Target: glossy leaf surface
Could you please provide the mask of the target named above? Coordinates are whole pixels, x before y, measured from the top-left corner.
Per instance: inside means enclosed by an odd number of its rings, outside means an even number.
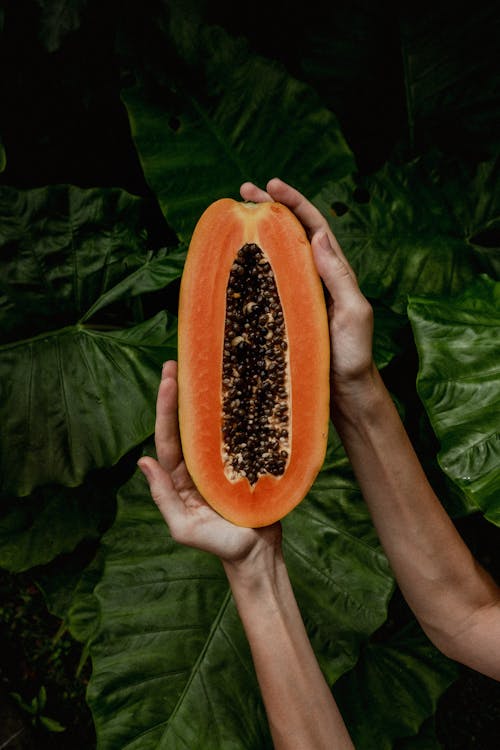
[[[5,186],[0,188],[0,339],[3,344],[76,323],[101,296],[145,262],[148,256],[147,237],[141,218],[142,200],[119,189],[86,189],[65,185],[53,185],[29,190],[21,190]]]
[[[51,483],[73,486],[81,483],[89,469],[111,465],[154,430],[154,401],[162,361],[175,353],[176,320],[163,313],[133,326],[132,299],[164,288],[181,274],[184,256],[182,249],[169,254],[165,249],[154,254],[147,249],[147,236],[142,219],[143,201],[119,189],[84,189],[71,186],[57,185],[29,190],[0,188],[0,322],[4,345],[0,347],[2,446],[2,493],[27,496],[36,487]]]
[[[364,181],[362,187],[351,177],[323,189],[314,201],[323,214],[328,217],[331,227],[357,273],[361,287],[369,297],[381,299],[396,312],[405,314],[408,294],[457,294],[469,284],[481,268],[481,257],[474,245],[474,236],[490,227],[497,226],[500,219],[500,197],[497,162],[481,164],[472,175],[469,169],[445,160],[430,158],[401,167],[386,165],[380,172]]]
[[[458,673],[457,665],[440,654],[428,640],[416,622],[412,622],[384,642],[373,641],[363,647],[357,667],[339,680],[334,692],[349,728],[356,748],[360,750],[392,750],[395,740],[417,734],[424,720],[434,713],[440,695],[454,680]]]
[[[218,559],[174,543],[151,498],[143,477],[137,473],[120,494],[117,521],[105,537],[106,557],[103,578],[95,590],[100,609],[100,629],[92,645],[93,673],[89,695],[101,746],[105,750],[118,747],[211,750],[229,747],[257,750],[272,747],[249,650]],[[312,641],[330,682],[355,663],[360,642],[382,623],[394,583],[342,451],[332,436],[325,468],[307,499],[284,520],[285,554]]]
[[[169,223],[184,241],[188,240],[196,222],[205,208],[216,199],[223,197],[238,198],[238,188],[243,181],[252,180],[264,184],[274,173],[309,192],[320,176],[341,177],[353,170],[355,163],[335,116],[324,107],[314,91],[288,74],[284,67],[254,54],[239,40],[233,39],[218,26],[201,27],[190,21],[191,15],[175,11],[175,2],[169,29],[169,39],[180,59],[179,70],[189,70],[188,80],[172,81],[153,96],[150,89],[140,86],[124,89],[122,95],[128,109],[133,135],[146,177],[157,198]]]
[[[410,300],[409,313],[419,353],[420,367],[417,384],[419,392],[441,445],[438,458],[443,471],[451,478],[476,506],[482,509],[488,519],[500,526],[500,284],[483,275],[457,297],[428,298],[414,297]]]
[[[128,450],[152,433],[154,426],[155,398],[162,362],[175,351],[176,320],[160,312],[155,318],[132,328],[113,332],[98,331],[77,325],[43,336],[0,348],[0,378],[2,382],[2,400],[0,404],[0,419],[3,428],[0,440],[1,472],[4,492],[26,496],[37,486],[53,482],[71,486],[80,484],[90,469],[114,464]]]

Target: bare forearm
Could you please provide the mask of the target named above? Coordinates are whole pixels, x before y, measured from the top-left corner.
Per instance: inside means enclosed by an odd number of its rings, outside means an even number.
[[[484,570],[479,566],[462,540],[429,484],[392,401],[375,369],[359,407],[347,408],[337,405],[334,417],[384,548],[405,597],[431,638],[444,650],[474,613],[492,604],[498,596],[498,588]]]
[[[320,669],[306,632],[282,557],[278,556],[262,575],[244,575],[234,566],[225,566],[239,613],[248,639],[276,750],[352,750],[353,746],[339,711]]]

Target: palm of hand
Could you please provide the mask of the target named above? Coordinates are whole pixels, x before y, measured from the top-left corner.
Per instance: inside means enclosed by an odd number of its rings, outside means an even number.
[[[263,543],[275,543],[280,537],[280,524],[262,529],[254,529],[237,526],[220,516],[204,499],[198,491],[188,471],[182,454],[177,417],[177,398],[176,365],[174,361],[165,364],[157,402],[157,416],[155,434],[158,462],[151,458],[141,459],[141,468],[150,470],[149,482],[152,495],[169,527],[172,537],[178,542],[216,554],[224,561],[233,562],[244,560]]]
[[[172,480],[184,507],[184,531],[192,541],[197,540],[197,546],[217,546],[217,540],[220,535],[216,532],[225,528],[229,523],[216,513],[200,494],[187,470],[183,459],[171,474]]]
[[[196,488],[192,479],[187,470],[183,459],[170,474],[174,488],[179,499],[182,503],[182,508],[176,519],[166,519],[170,526],[173,538],[178,542],[204,550],[217,555],[225,562],[235,562],[244,560],[265,537],[269,536],[269,529],[254,529],[237,526],[220,516],[203,498]]]

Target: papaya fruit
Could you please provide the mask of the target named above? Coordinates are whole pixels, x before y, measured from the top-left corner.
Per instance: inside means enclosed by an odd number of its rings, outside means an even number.
[[[179,427],[185,463],[200,493],[219,514],[239,526],[260,527],[281,519],[305,497],[324,461],[329,421],[329,331],[324,293],[304,228],[292,212],[281,203],[269,202],[256,204],[224,198],[212,203],[201,216],[192,235],[181,281],[179,301],[178,338]]]

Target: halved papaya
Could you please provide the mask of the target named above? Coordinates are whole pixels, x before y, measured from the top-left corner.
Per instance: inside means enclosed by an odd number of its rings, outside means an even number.
[[[250,527],[265,526],[284,517],[305,497],[324,461],[329,421],[329,332],[324,294],[304,228],[287,206],[274,202],[254,204],[222,198],[208,207],[197,224],[190,243],[180,288],[178,338],[179,420],[185,463],[200,493],[219,514],[238,525]]]

